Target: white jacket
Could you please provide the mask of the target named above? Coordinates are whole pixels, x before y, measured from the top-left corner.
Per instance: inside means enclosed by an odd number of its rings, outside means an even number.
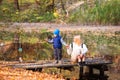
[[[69,48],[67,50],[68,55],[71,55],[71,60],[75,60],[78,55],[80,54],[84,54],[85,55],[86,54],[88,50],[86,45],[84,44],[78,45],[73,42],[74,43],[70,44]]]

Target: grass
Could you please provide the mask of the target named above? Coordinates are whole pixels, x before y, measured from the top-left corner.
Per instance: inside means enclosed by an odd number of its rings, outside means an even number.
[[[73,14],[72,12],[70,17],[69,19],[70,23],[72,22],[84,24],[90,24],[105,25],[119,25],[120,23],[120,15],[119,10],[120,12],[120,8],[119,4],[120,6],[120,1],[118,0],[114,0],[104,1],[102,2],[101,0],[101,4],[98,0],[95,0],[94,6],[93,7],[89,7],[89,3],[88,5],[87,3],[75,12],[74,10]]]
[[[23,3],[35,3],[35,0],[22,0],[22,4]],[[19,1],[21,2],[20,0]]]
[[[53,58],[53,53],[52,44],[48,44],[47,42],[43,41],[50,35],[52,36],[53,34],[49,32],[45,29],[44,29],[39,32],[34,32],[34,31],[30,33],[27,33],[22,30],[19,30],[22,32],[19,32],[20,38],[20,42],[24,43],[23,45],[22,43],[23,50],[22,54],[24,57],[26,61],[30,56],[32,57],[29,59],[35,59],[37,55],[37,59],[53,59],[52,56]],[[91,56],[97,55],[101,54],[99,55],[115,55],[120,53],[120,49],[119,51],[120,46],[118,45],[120,45],[119,41],[120,39],[119,35],[107,36],[106,34],[102,33],[97,33],[97,35],[93,33],[89,32],[83,33],[85,34],[78,32],[70,32],[69,35],[74,36],[76,34],[80,34],[84,41],[84,42],[87,46],[89,50],[89,52]],[[6,43],[8,42],[12,42],[13,40],[13,36],[17,33],[11,32],[1,31],[0,34],[0,40]],[[65,32],[63,32],[61,33],[64,38],[65,42],[70,43],[72,42],[72,38],[67,37],[68,33],[67,35]],[[68,58],[69,57],[66,52],[66,48],[64,46],[63,48],[63,54],[64,58]],[[13,52],[16,52],[16,50],[14,51],[13,49]],[[3,35],[5,36],[2,36]]]
[[[33,6],[35,2],[34,0],[29,0],[31,1],[27,0],[21,0],[19,4],[20,4],[20,13],[15,7],[13,1],[8,2],[8,1],[5,0],[0,6],[0,22],[53,22],[55,18],[53,14],[54,13],[50,11],[46,11],[47,7],[46,3],[43,1],[44,4],[41,4],[40,6],[36,5],[39,7],[35,7]]]

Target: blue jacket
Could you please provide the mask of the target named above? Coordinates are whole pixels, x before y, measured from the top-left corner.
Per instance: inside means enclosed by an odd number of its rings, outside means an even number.
[[[61,37],[62,36],[57,36],[53,38],[53,47],[56,48],[61,49],[62,48]]]

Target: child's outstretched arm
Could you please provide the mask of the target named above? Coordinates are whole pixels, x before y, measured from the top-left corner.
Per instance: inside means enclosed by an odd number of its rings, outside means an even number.
[[[72,45],[73,44],[70,44],[67,49],[68,56],[69,55],[71,55],[73,50]]]
[[[69,47],[67,43],[66,45],[66,42],[62,39],[64,38],[61,38],[61,42],[64,46]]]

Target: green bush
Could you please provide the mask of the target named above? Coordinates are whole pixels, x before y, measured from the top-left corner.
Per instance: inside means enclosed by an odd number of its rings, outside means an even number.
[[[0,22],[7,22],[11,21],[12,13],[16,11],[14,9],[14,5],[15,4],[11,3],[10,4],[3,0],[2,4],[0,4]]]
[[[119,25],[120,23],[120,12],[119,14],[120,8],[120,1],[118,0],[101,1],[101,3],[97,0],[95,0],[94,6],[92,8],[88,6],[90,5],[85,5],[77,11],[70,15],[72,16],[69,18],[70,23],[71,22],[77,22],[81,23],[94,24],[99,24],[108,25],[106,24]]]
[[[52,11],[47,11],[47,7],[48,3],[49,0],[41,1],[43,2],[39,5],[35,5],[38,7],[34,7],[35,4],[33,4],[28,2],[26,3],[30,5],[29,8],[26,4],[20,4],[20,11],[16,10],[14,6],[14,3],[12,2],[8,2],[5,0],[5,2],[4,0],[0,6],[0,22],[45,22],[52,21],[54,18],[55,20],[55,18]],[[23,6],[27,6],[27,8],[25,7]],[[22,2],[24,3],[26,1]]]
[[[43,22],[52,21],[54,18],[53,13],[49,12],[43,13],[45,14],[40,14],[38,10],[36,9],[27,9],[27,10],[20,12],[16,11],[15,15],[14,13],[12,17],[12,22]]]

